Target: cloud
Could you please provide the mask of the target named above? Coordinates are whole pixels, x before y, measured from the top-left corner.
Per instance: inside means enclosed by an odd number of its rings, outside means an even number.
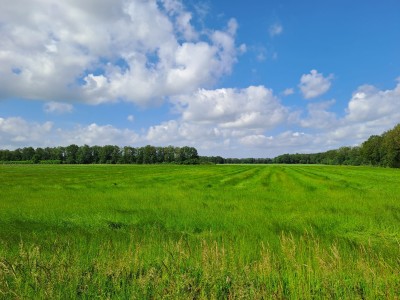
[[[128,115],[127,119],[129,122],[133,122],[135,119],[133,115]]]
[[[117,128],[111,125],[99,125],[95,123],[88,125],[77,125],[73,128],[69,129],[55,127],[53,122],[43,122],[45,123],[31,122],[20,117],[0,118],[0,149],[14,149],[20,147],[25,147],[30,146],[37,147],[60,146],[66,146],[72,144],[85,145],[83,144],[94,145],[105,145],[110,144],[123,146],[128,145],[132,145],[140,141],[140,136],[132,130],[128,129],[123,129]]]
[[[73,111],[73,105],[67,103],[53,102],[49,102],[44,104],[44,111],[47,113],[56,113],[58,114],[69,113]]]
[[[196,124],[180,120],[172,120],[150,127],[145,137],[145,140],[151,143],[159,144],[163,145],[172,143],[178,145],[194,145],[201,148],[204,148],[211,143],[218,144],[220,140],[224,138],[224,133],[217,127],[213,125],[200,124]]]
[[[221,128],[265,128],[263,129],[272,128],[284,122],[288,112],[286,108],[281,105],[279,101],[273,94],[272,90],[268,89],[263,86],[251,86],[244,89],[228,89],[206,90],[202,89],[191,95],[187,95],[178,97],[176,102],[177,108],[182,114],[182,119],[186,121],[198,123],[208,124],[212,123]]]
[[[283,26],[281,24],[277,23],[274,24],[269,27],[269,35],[272,37],[278,36],[282,34],[283,32]]]
[[[399,82],[393,90],[380,91],[376,87],[369,85],[365,85],[358,88],[353,94],[348,105],[346,119],[351,122],[364,122],[374,120],[386,120],[396,118],[399,116],[400,110],[398,109],[400,96],[400,84]]]
[[[288,88],[284,90],[282,94],[285,96],[288,96],[294,94],[294,89],[292,88]]]
[[[210,3],[207,1],[195,1],[193,4],[195,11],[200,18],[200,20],[203,20],[209,13],[211,9],[210,7]]]
[[[53,122],[45,122],[41,124],[36,122],[29,122],[19,117],[15,117],[3,118],[0,117],[0,149],[8,148],[12,148],[23,147],[29,145],[41,145],[45,144],[49,142],[49,134],[51,135],[53,128]]]
[[[330,138],[336,141],[351,143],[359,143],[367,139],[370,135],[381,134],[385,131],[392,128],[399,123],[400,117],[400,108],[399,104],[400,94],[400,82],[393,89],[385,90],[380,90],[373,86],[369,85],[360,86],[353,94],[348,104],[345,116],[338,120],[338,125],[333,131],[329,133]]]
[[[15,98],[61,101],[67,99],[96,104],[105,102],[128,101],[144,106],[163,101],[166,97],[195,91],[200,87],[207,87],[213,84],[222,76],[231,72],[232,66],[236,62],[237,50],[235,43],[236,30],[238,26],[236,20],[231,19],[224,30],[205,29],[200,31],[192,25],[193,14],[179,1],[167,0],[159,1],[153,0],[145,1],[139,0],[61,1],[50,4],[44,0],[24,1],[23,5],[19,2],[11,2],[0,11],[1,24],[0,29],[0,75],[2,79],[0,90],[0,99]]]
[[[330,100],[332,101],[328,101],[317,103],[312,103],[307,106],[308,114],[307,118],[300,120],[300,125],[305,128],[321,129],[324,128],[332,128],[337,125],[338,121],[335,113],[327,111],[335,102],[335,100]]]
[[[176,20],[174,24],[177,32],[181,34],[184,39],[189,40],[196,40],[198,37],[198,33],[191,24],[192,14],[186,11],[183,6],[182,2],[175,0],[162,0],[163,5],[165,9],[170,16],[174,16]]]
[[[301,77],[299,87],[304,98],[309,99],[317,97],[322,95],[330,89],[331,85],[331,81],[333,78],[332,74],[325,78],[322,73],[320,73],[316,70],[311,70],[309,74],[303,74]]]
[[[242,145],[252,147],[265,146],[269,143],[268,142],[273,140],[273,137],[271,136],[268,137],[262,134],[253,134],[255,135],[250,135],[240,138],[239,140]]]
[[[241,44],[238,49],[240,54],[243,54],[247,52],[247,48],[246,44]]]
[[[68,130],[58,129],[57,133],[62,142],[60,142],[64,145],[75,144],[81,145],[85,144],[90,145],[118,145],[122,146],[135,144],[139,139],[139,135],[133,131],[128,129],[120,129],[115,127],[111,125],[100,125],[93,123],[87,126],[78,125],[73,130]]]
[[[286,152],[291,152],[298,147],[307,145],[311,142],[313,137],[311,135],[300,132],[288,130],[274,136],[266,136],[262,134],[256,135],[247,136],[240,139],[240,143],[246,146],[250,146],[258,148],[263,148],[270,153],[277,153],[277,149],[281,155]]]
[[[256,56],[256,60],[259,62],[264,62],[267,58],[267,49],[264,47],[252,47],[252,49],[254,52]]]
[[[308,117],[298,120],[299,124],[304,128],[308,128],[314,132],[315,140],[311,143],[313,151],[321,151],[321,149],[330,149],[342,146],[354,146],[360,144],[372,135],[381,134],[385,131],[390,129],[400,122],[400,107],[397,100],[400,99],[400,82],[393,89],[385,90],[380,90],[373,86],[369,85],[360,86],[353,94],[349,101],[343,117],[339,118],[337,114],[328,110],[330,106],[334,104],[334,100],[318,103],[308,104]]]
[[[252,86],[242,89],[223,89],[209,90],[201,89],[194,93],[177,97],[173,100],[175,104],[175,110],[181,117],[150,127],[145,138],[150,143],[162,144],[191,145],[199,148],[203,153],[215,155],[229,154],[236,147],[244,148],[240,139],[246,140],[247,136],[259,135],[280,125],[285,124],[289,115],[288,109],[281,105],[278,99],[271,90],[263,86]]]

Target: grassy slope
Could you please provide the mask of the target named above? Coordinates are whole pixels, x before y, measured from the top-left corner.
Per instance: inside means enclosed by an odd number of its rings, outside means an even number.
[[[165,297],[178,298],[259,298],[263,297],[280,298],[328,297],[333,298],[392,298],[400,293],[399,265],[400,215],[400,170],[359,167],[307,166],[98,166],[0,166],[0,292],[7,298],[23,298],[35,296],[39,298],[92,298],[97,295],[104,297],[137,298]]]

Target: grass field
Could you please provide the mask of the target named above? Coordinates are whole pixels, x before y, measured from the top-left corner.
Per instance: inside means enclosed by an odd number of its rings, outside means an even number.
[[[64,165],[58,166],[38,165],[10,166],[2,165],[0,171],[0,299],[108,299],[301,299],[310,298],[349,299],[400,299],[400,170],[360,167],[258,165],[186,166]]]

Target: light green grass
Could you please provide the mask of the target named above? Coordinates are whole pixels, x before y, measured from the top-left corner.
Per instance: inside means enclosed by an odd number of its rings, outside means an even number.
[[[83,298],[144,299],[148,298],[179,299],[302,299],[306,298],[359,299],[396,299],[400,293],[400,170],[362,167],[245,165],[213,166],[147,166],[95,165],[77,166],[16,165],[0,167],[0,298],[11,299],[66,299]]]

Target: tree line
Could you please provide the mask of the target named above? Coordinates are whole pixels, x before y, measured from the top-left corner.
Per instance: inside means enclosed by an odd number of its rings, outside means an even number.
[[[340,165],[365,165],[400,168],[400,123],[392,129],[385,132],[381,135],[373,135],[359,146],[353,147],[342,147],[324,152],[308,154],[285,154],[277,156],[274,158],[239,158],[205,157],[202,159],[215,163],[224,164],[222,163],[237,164],[317,164]]]
[[[381,135],[373,135],[359,146],[353,147],[344,147],[319,153],[305,154],[285,154],[272,158],[224,158],[220,156],[199,156],[196,148],[187,146],[181,147],[168,146],[164,147],[157,147],[149,145],[142,147],[119,147],[114,145],[98,146],[85,146],[71,145],[66,147],[40,148],[25,147],[14,150],[0,150],[0,162],[13,163],[44,163],[67,164],[159,164],[163,163],[186,164],[318,164],[341,165],[365,165],[400,168],[400,123],[392,129],[385,132]]]
[[[385,132],[381,135],[373,135],[359,146],[353,147],[341,147],[341,148],[320,153],[308,154],[285,154],[278,156],[273,159],[273,163],[298,164],[318,164],[341,165],[365,165],[386,167],[399,168],[400,166],[400,123],[392,129]]]
[[[65,164],[157,164],[164,163],[187,164],[193,164],[198,163],[199,157],[196,148],[187,146],[181,147],[167,146],[169,147],[157,147],[149,145],[142,147],[132,147],[126,146],[122,148],[114,145],[98,146],[90,146],[86,145],[80,146],[73,144],[66,147],[53,147],[39,148],[27,147],[14,150],[0,150],[0,161],[11,163],[28,163]]]

